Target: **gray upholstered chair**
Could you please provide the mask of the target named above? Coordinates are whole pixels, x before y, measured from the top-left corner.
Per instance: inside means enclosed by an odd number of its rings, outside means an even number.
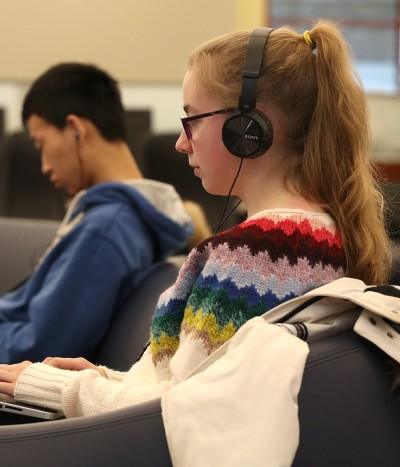
[[[201,205],[205,213],[212,230],[216,229],[223,211],[226,199],[224,196],[217,196],[208,194],[202,186],[201,180],[194,175],[193,170],[188,164],[187,156],[183,155],[176,151],[175,144],[179,134],[171,133],[165,133],[161,134],[149,134],[143,138],[140,160],[141,167],[146,177],[172,184],[183,199],[195,201]],[[224,229],[236,224],[245,218],[240,206],[229,218],[224,225]],[[228,203],[227,213],[233,207],[237,200],[231,199]]]
[[[16,286],[24,280],[31,274],[38,259],[52,241],[59,225],[59,221],[8,217],[0,217],[0,294],[4,293]]]
[[[43,219],[61,220],[64,216],[67,197],[65,193],[54,188],[48,178],[41,173],[41,166],[40,153],[35,148],[25,132],[19,131],[4,136],[0,143],[0,215],[4,216]]]

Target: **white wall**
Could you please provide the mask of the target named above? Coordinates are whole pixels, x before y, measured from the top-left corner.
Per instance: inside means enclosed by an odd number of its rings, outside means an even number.
[[[180,122],[179,118],[183,113],[182,109],[181,84],[151,85],[138,85],[126,84],[120,86],[123,103],[126,109],[149,109],[152,113],[152,131],[159,132],[180,131]],[[23,99],[27,89],[27,85],[8,82],[9,83],[0,82],[0,108],[5,109],[5,128],[6,132],[10,132],[21,129],[21,120],[20,115]]]
[[[175,85],[161,85],[157,86],[147,85],[125,85],[121,86],[121,90],[122,98],[125,108],[130,109],[151,109],[151,115],[152,131],[156,133],[181,131],[181,125],[179,117],[184,114],[182,107],[182,101],[181,84]]]
[[[25,86],[10,82],[0,82],[0,106],[5,112],[5,131],[8,132],[13,131],[21,127],[20,117],[20,113],[22,105],[23,98],[25,94],[26,90],[26,86]]]

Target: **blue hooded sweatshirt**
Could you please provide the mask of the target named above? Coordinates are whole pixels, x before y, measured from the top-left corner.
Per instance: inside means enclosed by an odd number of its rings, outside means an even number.
[[[148,273],[155,263],[183,247],[192,231],[191,221],[183,206],[182,202],[172,186],[149,180],[137,180],[124,183],[109,182],[96,185],[76,195],[55,238],[32,275],[24,284],[15,290],[0,297],[0,363],[13,363],[25,360],[37,361],[49,356],[72,357],[89,354],[106,333],[113,315],[128,296]]]

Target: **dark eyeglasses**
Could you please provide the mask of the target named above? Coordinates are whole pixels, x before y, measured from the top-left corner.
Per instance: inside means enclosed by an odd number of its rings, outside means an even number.
[[[191,122],[200,119],[212,116],[214,115],[227,113],[237,110],[234,108],[228,108],[211,112],[196,115],[187,117],[181,117],[181,122],[187,138],[190,140],[192,139],[192,135],[191,128],[192,127]]]

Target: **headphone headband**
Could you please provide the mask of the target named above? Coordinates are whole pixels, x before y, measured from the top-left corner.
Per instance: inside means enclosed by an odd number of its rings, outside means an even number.
[[[265,114],[256,108],[256,89],[257,81],[259,77],[266,44],[268,38],[273,29],[269,28],[256,28],[251,34],[248,43],[242,73],[242,88],[237,111],[226,120],[222,129],[222,139],[225,146],[231,154],[238,157],[245,158],[255,158],[260,156],[266,152],[271,146],[273,142],[273,129],[272,124]]]
[[[248,112],[254,110],[256,107],[256,86],[260,73],[265,45],[269,35],[274,30],[271,28],[255,28],[252,33],[248,43],[244,64],[242,74],[243,79],[241,95],[239,99],[239,110],[242,112]]]

